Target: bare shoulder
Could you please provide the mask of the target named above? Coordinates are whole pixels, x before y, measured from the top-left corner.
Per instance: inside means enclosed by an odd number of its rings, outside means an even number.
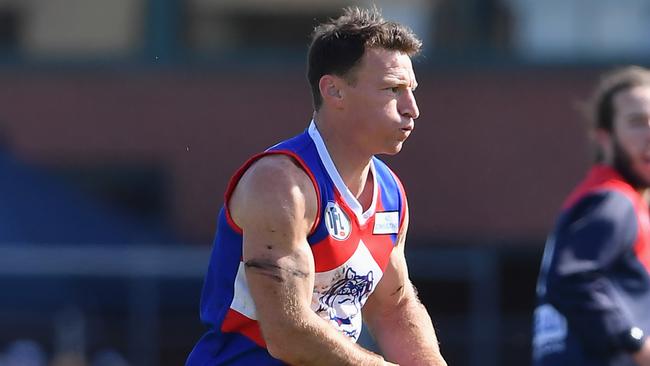
[[[262,225],[275,227],[289,225],[309,229],[316,218],[317,204],[316,192],[313,184],[307,173],[303,169],[292,157],[284,155],[268,155],[253,163],[243,175],[237,184],[229,203],[229,207],[232,218],[242,229],[251,228],[258,228]]]

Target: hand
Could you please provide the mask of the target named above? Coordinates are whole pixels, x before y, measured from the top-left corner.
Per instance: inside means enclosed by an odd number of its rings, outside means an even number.
[[[650,337],[647,337],[641,349],[632,356],[637,365],[642,366],[650,366]]]

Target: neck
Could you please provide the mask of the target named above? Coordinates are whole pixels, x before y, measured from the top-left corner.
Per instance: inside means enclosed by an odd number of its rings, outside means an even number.
[[[343,128],[337,128],[327,114],[323,112],[314,113],[314,121],[338,172],[347,187],[356,198],[361,196],[366,186],[372,155],[364,152],[359,148],[359,145],[350,139],[351,134],[347,134]]]

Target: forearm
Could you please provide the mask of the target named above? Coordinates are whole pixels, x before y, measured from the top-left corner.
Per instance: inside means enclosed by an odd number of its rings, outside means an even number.
[[[406,299],[393,311],[384,314],[375,326],[370,325],[373,334],[387,359],[399,364],[410,365],[447,366],[441,354],[432,321],[425,308],[415,297]],[[386,324],[386,326],[377,326],[380,324]]]
[[[293,365],[341,365],[359,366],[392,365],[384,360],[381,356],[373,353],[359,346],[309,309],[306,309],[300,323],[290,324],[267,339],[269,350],[274,357]]]
[[[256,315],[269,353],[275,358],[292,365],[360,365],[364,366],[387,365],[383,358],[358,346],[327,321],[321,318],[310,308],[313,281],[309,268],[305,269],[298,263],[287,256],[276,261],[251,259],[246,262],[247,276],[252,297],[264,300],[256,301]],[[303,250],[293,252],[294,258],[303,255]]]

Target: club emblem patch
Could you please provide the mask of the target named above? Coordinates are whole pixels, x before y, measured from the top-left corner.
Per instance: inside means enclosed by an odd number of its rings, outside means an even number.
[[[338,240],[344,240],[348,238],[351,232],[351,225],[350,220],[343,210],[339,206],[337,203],[329,201],[325,209],[325,224],[330,235],[334,238]]]

